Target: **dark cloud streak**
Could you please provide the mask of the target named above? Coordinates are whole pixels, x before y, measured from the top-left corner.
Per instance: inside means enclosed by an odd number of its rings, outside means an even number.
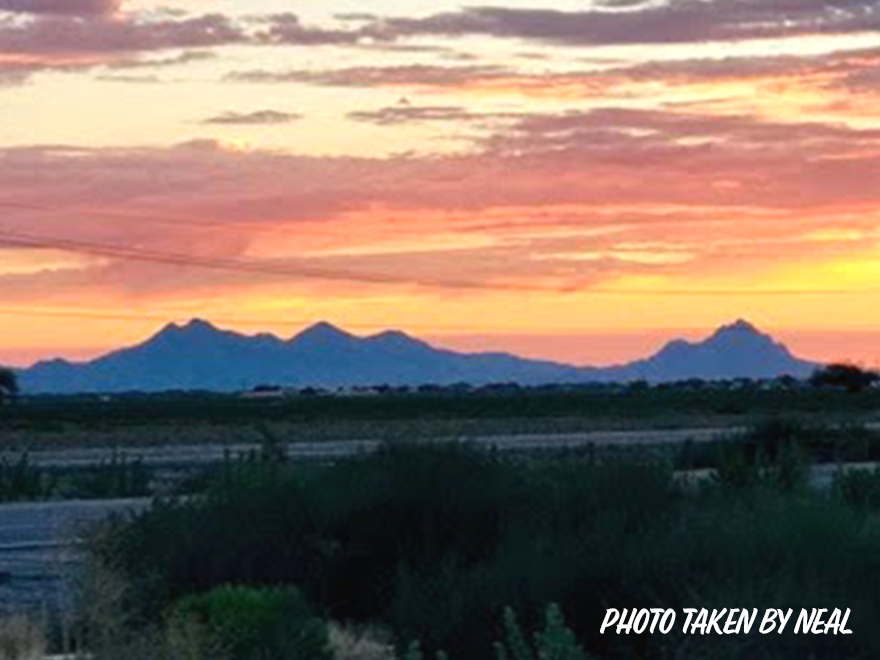
[[[215,125],[231,125],[248,126],[271,125],[279,125],[292,123],[302,118],[300,114],[268,109],[249,112],[237,112],[231,111],[222,113],[203,121],[204,124]]]
[[[453,12],[444,12],[421,18],[394,18],[377,21],[366,29],[379,38],[394,39],[422,36],[454,37],[476,35],[508,39],[521,39],[574,46],[643,44],[690,43],[785,37],[816,34],[844,34],[880,30],[880,6],[872,0],[669,0],[660,4],[638,4],[627,2],[625,9],[609,6],[580,11],[566,11],[550,9],[520,9],[496,7],[475,7]]]
[[[226,79],[237,82],[266,83],[301,83],[325,86],[348,87],[418,86],[433,87],[456,87],[468,84],[475,80],[495,80],[509,77],[513,72],[505,67],[486,65],[448,66],[428,64],[414,64],[393,66],[363,66],[333,69],[325,69],[274,71],[257,70],[234,72]]]

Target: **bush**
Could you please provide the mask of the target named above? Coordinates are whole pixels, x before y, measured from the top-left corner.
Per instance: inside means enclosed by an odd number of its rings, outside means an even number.
[[[872,470],[856,469],[850,469],[842,469],[835,475],[834,488],[843,501],[852,506],[862,509],[880,510],[880,470],[876,469]]]
[[[102,499],[144,497],[150,495],[151,471],[139,460],[130,461],[114,451],[111,458],[94,467],[71,475],[68,479],[63,490],[65,496],[80,499]]]
[[[56,474],[33,464],[26,452],[16,460],[0,459],[0,501],[31,501],[55,498],[100,499],[149,496],[152,477],[150,470],[139,461],[128,461],[114,454],[111,460],[85,470],[73,470],[66,474]]]
[[[572,630],[567,627],[561,610],[557,605],[552,604],[546,608],[543,631],[536,632],[534,644],[529,644],[522,632],[513,610],[506,607],[504,616],[505,640],[495,644],[496,660],[591,660],[589,656],[578,643]]]
[[[327,632],[323,622],[313,617],[299,591],[292,588],[252,588],[227,586],[216,588],[207,593],[183,598],[173,608],[169,623],[169,638],[176,660],[321,660],[329,657]]]
[[[18,461],[9,461],[5,459],[0,459],[0,502],[9,501],[32,500],[44,499],[50,495],[54,489],[54,480],[38,468],[32,465],[27,454],[22,454]]]

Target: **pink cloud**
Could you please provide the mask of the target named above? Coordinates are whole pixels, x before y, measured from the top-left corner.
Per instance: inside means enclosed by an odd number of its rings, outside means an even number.
[[[533,115],[501,131],[472,153],[428,157],[354,158],[308,157],[261,151],[234,151],[208,139],[165,149],[24,148],[0,150],[0,205],[9,210],[19,205],[7,226],[34,235],[169,254],[195,255],[202,260],[237,260],[258,265],[252,272],[130,262],[97,251],[92,274],[69,278],[61,273],[3,279],[5,292],[57,285],[62,290],[84,286],[143,293],[251,286],[288,275],[355,281],[367,286],[412,284],[467,289],[473,286],[565,289],[588,287],[620,275],[731,272],[804,259],[827,260],[865,249],[864,244],[809,232],[842,226],[871,233],[880,207],[880,132],[814,122],[780,123],[745,117],[709,117],[679,112],[608,109],[587,113]]]

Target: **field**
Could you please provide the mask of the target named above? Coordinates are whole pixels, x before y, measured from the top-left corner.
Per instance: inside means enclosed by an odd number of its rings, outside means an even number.
[[[492,388],[471,392],[453,388],[423,392],[391,393],[379,396],[298,396],[274,400],[249,399],[231,395],[187,394],[62,397],[28,397],[0,411],[0,436],[6,448],[37,449],[72,447],[128,447],[145,445],[260,442],[268,431],[287,442],[366,439],[395,440],[503,435],[547,434],[615,430],[744,427],[783,417],[813,424],[871,424],[880,421],[880,390],[870,390],[854,394],[841,391],[745,383],[720,386],[697,384],[662,387]]]
[[[876,575],[880,541],[880,393],[773,386],[689,386],[391,393],[374,397],[301,396],[269,401],[210,395],[183,395],[22,399],[0,412],[6,457],[0,464],[0,500],[20,503],[0,505],[0,595],[34,613],[49,650],[88,652],[94,660],[297,660],[543,659],[555,647],[563,660],[732,660],[843,659],[878,656],[880,639],[870,625],[880,613]],[[853,609],[849,638],[701,638],[597,635],[605,607],[840,607]],[[175,451],[202,453],[210,460],[170,466],[145,459]],[[562,436],[618,430],[620,442],[555,442]],[[363,439],[377,440],[368,451],[336,452]],[[81,464],[46,461],[52,457],[104,456]],[[84,544],[71,546],[73,521],[92,523],[75,531]],[[700,428],[702,442],[679,440]],[[263,630],[252,640],[242,631]]]
[[[113,608],[122,619],[115,623],[134,637],[150,635],[154,649],[163,648],[174,659],[176,639],[168,615],[196,593],[209,600],[225,584],[253,590],[246,600],[269,588],[297,589],[315,619],[383,632],[402,652],[417,640],[428,657],[483,658],[504,638],[503,612],[511,607],[528,630],[539,627],[542,613],[554,603],[561,608],[576,639],[593,657],[614,660],[645,658],[876,658],[880,642],[872,623],[880,613],[877,584],[879,478],[876,473],[840,478],[829,491],[811,490],[788,446],[751,473],[724,463],[713,480],[697,484],[678,478],[666,462],[649,457],[605,458],[568,455],[525,460],[456,445],[415,447],[398,445],[359,460],[305,470],[280,458],[238,463],[217,474],[198,497],[160,503],[132,521],[113,524],[92,542],[94,560],[119,586]],[[845,639],[781,636],[772,639],[663,636],[617,637],[597,634],[605,607],[852,607],[854,636]],[[131,653],[99,632],[112,627],[102,623],[91,643],[110,654]]]

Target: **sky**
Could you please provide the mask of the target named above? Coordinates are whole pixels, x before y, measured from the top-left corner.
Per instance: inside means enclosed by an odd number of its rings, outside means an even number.
[[[0,361],[17,365],[60,355],[81,359],[143,339],[166,322],[201,317],[240,331],[290,335],[313,321],[328,320],[359,333],[398,327],[446,346],[470,350],[497,349],[586,364],[610,364],[646,355],[672,336],[698,337],[741,317],[778,336],[806,358],[880,363],[880,79],[880,1],[865,0],[346,0],[0,0]]]

